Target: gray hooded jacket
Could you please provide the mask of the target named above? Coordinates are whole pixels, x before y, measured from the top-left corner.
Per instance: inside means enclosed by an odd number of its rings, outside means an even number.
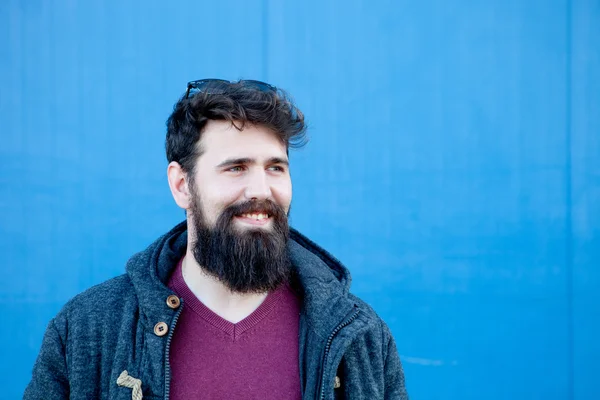
[[[168,399],[170,383],[169,352],[171,339],[184,304],[172,309],[165,300],[173,293],[166,285],[171,272],[187,247],[187,228],[185,221],[160,238],[147,249],[133,256],[127,264],[125,274],[93,287],[70,300],[48,325],[37,361],[34,366],[32,379],[25,391],[24,399],[143,399]],[[299,334],[299,360],[301,387],[304,399],[407,399],[404,376],[394,341],[387,326],[368,305],[349,293],[350,277],[348,270],[329,254],[295,230],[291,230],[288,247],[295,271],[297,289],[302,299]],[[155,327],[162,322],[166,323],[167,333],[162,332],[155,333]]]

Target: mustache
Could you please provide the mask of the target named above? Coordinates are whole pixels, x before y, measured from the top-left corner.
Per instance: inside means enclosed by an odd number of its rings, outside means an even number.
[[[243,214],[265,213],[275,218],[283,218],[287,216],[283,208],[277,204],[270,200],[256,200],[252,201],[247,201],[229,206],[223,212],[227,217],[227,219]]]

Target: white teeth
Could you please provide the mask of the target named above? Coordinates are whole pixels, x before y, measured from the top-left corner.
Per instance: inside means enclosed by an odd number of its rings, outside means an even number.
[[[261,213],[257,214],[251,214],[245,213],[247,214],[242,214],[243,217],[256,220],[260,220],[269,218],[269,216],[270,215]]]

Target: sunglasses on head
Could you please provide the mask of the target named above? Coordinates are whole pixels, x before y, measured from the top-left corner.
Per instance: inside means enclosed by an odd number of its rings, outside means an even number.
[[[221,79],[203,79],[192,81],[187,83],[187,90],[185,96],[186,99],[200,92],[208,94],[222,94],[228,86],[232,84],[241,84],[244,86],[256,89],[260,91],[267,92],[272,91],[277,92],[277,88],[267,83],[256,80],[241,80],[237,82],[233,82]]]

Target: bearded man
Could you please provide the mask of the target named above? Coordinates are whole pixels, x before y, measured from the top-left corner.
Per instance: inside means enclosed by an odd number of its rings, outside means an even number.
[[[208,79],[190,82],[184,96],[177,102],[167,122],[166,148],[168,182],[176,204],[186,211],[186,220],[129,260],[125,274],[90,289],[70,300],[49,324],[24,399],[322,399],[407,399],[404,377],[394,340],[387,326],[369,306],[349,292],[350,274],[334,257],[288,225],[292,193],[288,156],[288,148],[303,144],[305,131],[304,116],[283,91],[264,82]]]

